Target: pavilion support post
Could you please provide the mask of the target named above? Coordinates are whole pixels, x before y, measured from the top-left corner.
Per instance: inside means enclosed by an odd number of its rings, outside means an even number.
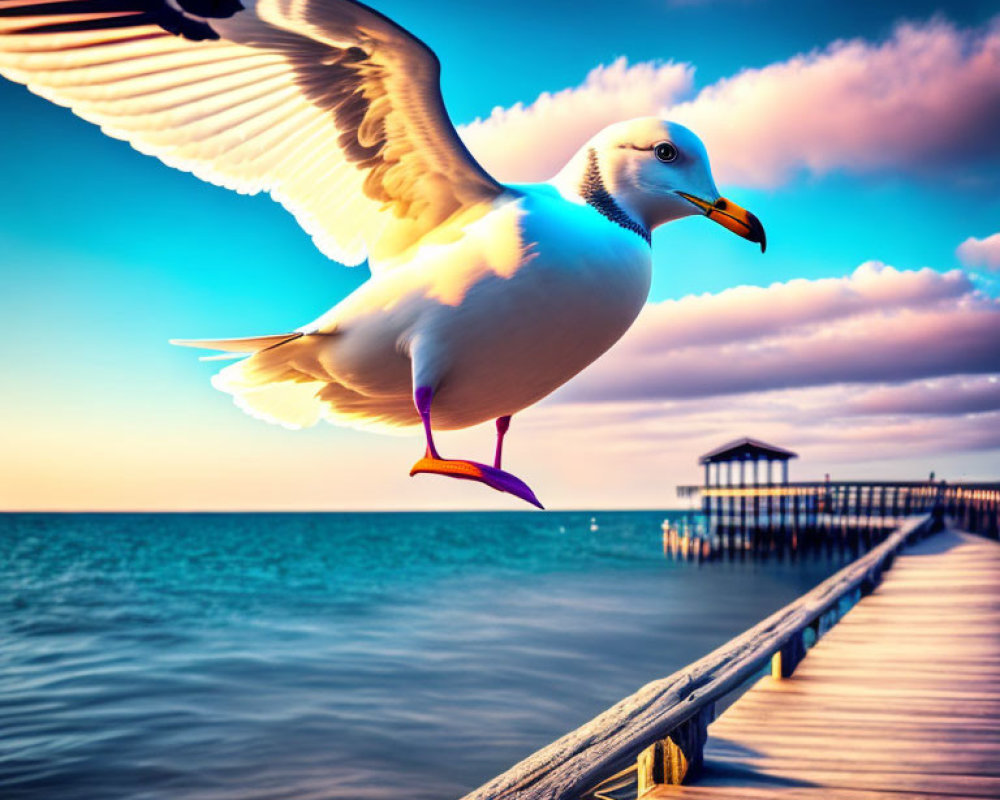
[[[717,485],[719,488],[719,513],[724,528],[728,528],[730,522],[726,517],[726,507],[727,501],[724,494],[721,490],[724,485],[723,476],[723,467],[722,463],[716,463],[717,477]]]
[[[753,528],[755,531],[760,529],[761,525],[761,512],[760,493],[759,470],[759,460],[756,456],[753,460],[753,482],[754,486],[753,493]]]
[[[746,495],[745,491],[746,487],[746,466],[745,461],[739,460],[740,478],[740,489],[741,489],[739,501],[740,511],[740,527],[741,531],[746,529],[747,525],[747,510]]]
[[[786,458],[781,462],[782,466],[782,485],[787,489],[789,482],[788,458]],[[783,500],[783,521],[787,523],[787,517],[789,510],[788,508],[789,504],[789,499],[786,494]]]
[[[706,475],[708,475],[708,486],[709,490],[708,503],[708,507],[709,511],[708,520],[709,527],[716,527],[719,523],[716,506],[717,502],[715,495],[711,491],[714,486],[714,482],[712,478],[712,463],[705,464]]]
[[[721,488],[724,484],[722,477],[722,473],[723,465],[720,463],[715,466],[720,476],[719,480],[718,503],[718,511],[720,522],[720,529],[726,529],[730,526],[731,522],[729,515],[729,500],[727,495]]]
[[[791,525],[792,537],[791,546],[793,550],[797,549],[799,533],[801,509],[800,504],[801,503],[799,491],[796,490],[792,498]]]
[[[735,497],[733,490],[733,476],[732,461],[726,461],[727,486],[726,511],[727,517],[726,524],[731,529],[735,523],[736,513]]]
[[[767,518],[767,524],[768,536],[770,537],[773,530],[773,498],[771,490],[772,484],[772,463],[769,457],[765,460],[766,466],[766,474],[767,490],[764,499],[764,512]]]

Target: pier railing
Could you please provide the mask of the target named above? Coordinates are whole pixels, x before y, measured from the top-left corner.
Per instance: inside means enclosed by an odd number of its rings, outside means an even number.
[[[736,535],[751,539],[799,536],[815,531],[893,529],[907,516],[942,509],[965,530],[996,538],[1000,532],[1000,483],[948,483],[941,481],[901,482],[857,481],[824,481],[814,482],[738,485],[677,486],[679,498],[700,498],[702,511],[712,534],[721,536]]]
[[[697,662],[667,678],[650,683],[583,726],[556,741],[468,795],[463,800],[605,800],[634,781],[639,797],[655,784],[688,782],[701,771],[707,730],[718,709],[732,702],[760,677],[769,664],[774,677],[790,676],[812,642],[822,636],[849,608],[876,587],[902,546],[939,528],[940,513],[908,519],[887,539],[792,603]]]
[[[1000,538],[1000,483],[965,483],[961,484],[948,484],[941,487],[938,501],[946,515],[954,520],[956,525],[964,530],[981,534],[994,539]]]

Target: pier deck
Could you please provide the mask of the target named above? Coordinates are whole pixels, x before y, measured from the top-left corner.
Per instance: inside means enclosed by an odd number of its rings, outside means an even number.
[[[711,725],[705,751],[705,770],[694,785],[660,785],[645,796],[646,800],[755,800],[764,798],[865,800],[1000,797],[1000,543],[968,534],[945,531],[900,554],[882,583],[814,646],[789,679],[764,678],[742,696]]]

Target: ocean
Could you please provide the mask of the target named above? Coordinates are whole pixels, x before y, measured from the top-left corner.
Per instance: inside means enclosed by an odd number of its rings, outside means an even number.
[[[281,514],[0,514],[0,796],[6,800],[341,798],[353,800],[453,800],[647,683],[687,665],[815,585],[840,564],[815,555],[793,562],[763,561],[680,563],[663,557],[660,524],[671,512],[632,512]]]

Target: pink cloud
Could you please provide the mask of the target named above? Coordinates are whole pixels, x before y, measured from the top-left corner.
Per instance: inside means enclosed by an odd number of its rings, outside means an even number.
[[[930,269],[900,271],[876,261],[863,263],[849,276],[814,280],[796,279],[766,287],[738,286],[716,294],[705,294],[668,301],[646,308],[642,320],[645,345],[659,352],[667,341],[672,348],[753,339],[801,328],[817,321],[894,308],[924,308],[959,298],[973,291],[971,280],[959,269],[943,274]]]
[[[970,267],[982,267],[994,271],[1000,271],[1000,233],[996,233],[982,239],[970,237],[963,242],[957,249],[956,254],[963,264]]]
[[[488,119],[463,127],[462,134],[473,153],[502,180],[543,180],[553,175],[584,140],[611,121],[642,115],[662,115],[688,125],[706,141],[718,181],[760,187],[775,187],[802,171],[821,175],[838,169],[853,172],[906,169],[928,172],[964,165],[1000,150],[995,132],[1000,124],[1000,21],[980,30],[962,30],[942,20],[920,24],[901,24],[884,43],[860,40],[838,41],[822,49],[761,68],[746,70],[703,89],[694,97],[678,104],[690,85],[692,70],[688,65],[644,63],[628,67],[623,60],[595,69],[579,87],[541,96],[533,104],[495,110]]]
[[[690,91],[694,70],[685,64],[646,62],[630,66],[625,58],[619,58],[611,64],[594,67],[579,86],[552,93],[545,92],[529,105],[519,103],[509,108],[495,108],[487,119],[479,119],[459,129],[466,144],[491,174],[504,181],[542,181],[552,177],[593,134],[612,123],[640,116],[652,115]]]
[[[1000,411],[1000,379],[993,375],[987,376],[956,375],[943,378],[877,387],[854,392],[843,406],[843,410],[849,413],[864,415],[931,415],[944,416],[977,414]]]
[[[985,31],[962,31],[941,20],[921,25],[900,25],[888,40],[878,45],[859,40],[835,42],[825,49],[760,69],[747,70],[707,88],[691,101],[670,109],[671,116],[701,133],[714,160],[719,179],[753,186],[775,186],[801,168],[819,174],[838,169],[860,172],[886,168],[914,168],[924,171],[967,161],[970,157],[997,150],[996,128],[1000,121],[1000,26],[995,22]]]
[[[802,451],[821,452],[825,459],[865,461],[890,448],[895,455],[992,450],[1000,447],[1000,375],[962,376],[873,385],[847,383],[722,396],[664,401],[638,399],[632,403],[546,404],[530,416],[531,440],[586,431],[586,436],[611,452],[690,452],[692,465],[697,455],[714,445],[744,435],[754,435]]]
[[[688,398],[844,383],[882,383],[956,374],[982,374],[1000,371],[1000,302],[976,292],[959,270],[942,274],[930,270],[902,271],[872,262],[861,265],[848,278],[778,283],[766,288],[740,287],[714,295],[692,296],[647,306],[634,327],[614,349],[556,396],[568,401]]]

